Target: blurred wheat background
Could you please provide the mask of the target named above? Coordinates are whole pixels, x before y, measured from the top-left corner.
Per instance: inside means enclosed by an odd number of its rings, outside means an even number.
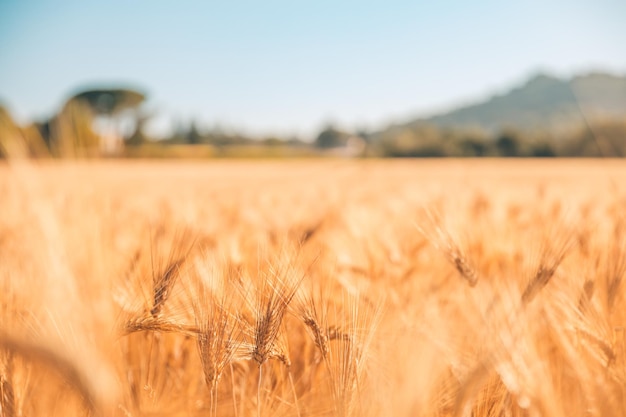
[[[459,161],[390,164],[381,160],[357,163],[328,160],[305,162],[224,162],[208,165],[147,162],[14,163],[0,167],[0,307],[0,415],[5,416],[147,416],[174,415],[273,416],[605,416],[625,413],[624,288],[622,281],[626,269],[624,209],[626,190],[618,180],[626,174],[621,162]]]

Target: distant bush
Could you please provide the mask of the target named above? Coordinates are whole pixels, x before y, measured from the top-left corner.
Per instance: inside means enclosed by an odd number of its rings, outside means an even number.
[[[339,130],[331,126],[329,126],[320,132],[315,140],[315,144],[318,148],[327,149],[332,148],[343,147],[347,144],[350,134]]]

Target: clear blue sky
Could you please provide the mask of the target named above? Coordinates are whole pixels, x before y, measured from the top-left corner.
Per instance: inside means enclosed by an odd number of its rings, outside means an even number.
[[[372,127],[449,108],[509,87],[541,69],[563,76],[598,68],[626,74],[626,0],[464,1],[253,1],[178,1],[0,0],[0,99],[20,121],[50,116],[70,93],[83,86],[120,83],[140,87],[149,94],[149,106],[158,113],[151,129],[163,132],[175,120],[197,119],[203,126],[219,125],[258,134],[311,134],[329,120],[347,128]]]

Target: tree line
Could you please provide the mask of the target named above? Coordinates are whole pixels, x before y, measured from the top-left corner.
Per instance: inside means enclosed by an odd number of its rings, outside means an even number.
[[[423,122],[400,126],[393,126],[380,131],[348,131],[329,125],[320,130],[312,142],[296,138],[267,137],[261,138],[215,129],[202,129],[193,121],[178,126],[170,136],[157,141],[148,135],[145,128],[150,116],[142,107],[146,95],[133,89],[115,88],[85,90],[70,97],[56,114],[47,120],[20,125],[15,122],[6,108],[0,105],[0,156],[15,155],[34,157],[53,157],[150,156],[145,149],[159,147],[161,156],[172,156],[173,144],[189,147],[188,155],[194,156],[194,147],[201,145],[217,150],[210,155],[224,155],[237,156],[248,148],[260,149],[259,156],[272,154],[267,150],[283,148],[282,156],[295,155],[296,151],[305,150],[310,155],[339,155],[356,157],[626,157],[626,119],[595,120],[592,124],[572,126],[569,130],[556,133],[545,130],[526,131],[504,128],[496,132],[488,132],[475,128],[456,129],[439,127]]]

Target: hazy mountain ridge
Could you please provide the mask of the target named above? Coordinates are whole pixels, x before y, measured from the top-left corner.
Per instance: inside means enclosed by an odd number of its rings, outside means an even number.
[[[491,133],[503,129],[561,131],[577,127],[582,123],[591,122],[599,118],[626,118],[626,75],[621,76],[602,72],[594,72],[565,79],[542,73],[535,75],[522,85],[514,88],[503,94],[495,95],[481,102],[428,118],[419,118],[404,125],[409,125],[428,123],[445,128],[479,128]]]

